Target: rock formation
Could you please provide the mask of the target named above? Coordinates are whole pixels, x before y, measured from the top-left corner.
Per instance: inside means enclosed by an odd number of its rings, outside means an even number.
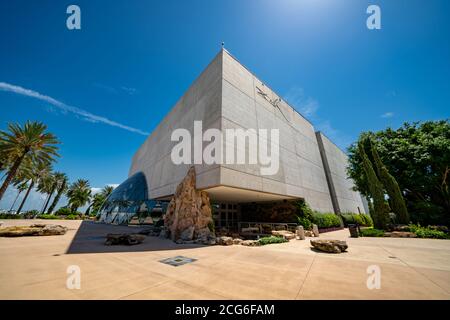
[[[145,240],[146,236],[141,234],[107,234],[106,238],[105,245],[134,245],[142,243]]]
[[[193,241],[196,243],[211,244],[215,244],[215,236],[209,227],[213,225],[212,213],[209,196],[205,191],[200,191],[196,189],[196,178],[195,167],[192,165],[183,181],[177,187],[176,191],[168,206],[164,219],[164,223],[166,230],[166,234],[174,241],[178,243],[183,243],[183,241]]]
[[[272,235],[281,237],[287,240],[295,239],[296,237],[295,233],[285,230],[273,230],[271,233]]]
[[[68,228],[60,225],[54,225],[48,224],[50,225],[40,224],[35,224],[28,226],[13,226],[0,229],[0,237],[10,237],[33,236],[46,236],[59,235],[63,235],[67,232]]]
[[[345,241],[337,240],[311,240],[310,242],[312,246],[316,249],[324,252],[333,253],[341,253],[346,251],[348,247],[347,243]]]

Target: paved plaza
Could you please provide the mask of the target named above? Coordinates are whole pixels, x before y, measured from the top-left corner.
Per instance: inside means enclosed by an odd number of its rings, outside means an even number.
[[[292,240],[288,243],[268,245],[262,247],[178,245],[169,240],[155,237],[147,237],[143,244],[132,246],[104,246],[104,236],[108,233],[114,233],[138,231],[140,227],[129,227],[106,225],[84,221],[1,220],[2,226],[48,223],[66,225],[70,230],[63,236],[0,238],[0,299],[450,299],[450,240],[375,238],[349,238],[348,229],[322,234],[319,238],[347,240],[349,247],[348,252],[336,255],[311,251],[309,241]],[[372,265],[380,266],[381,274],[381,288],[369,290],[367,286],[367,268]],[[81,271],[81,289],[67,289],[66,282],[68,277],[67,268],[72,265],[79,266]],[[174,263],[161,263],[165,260]]]

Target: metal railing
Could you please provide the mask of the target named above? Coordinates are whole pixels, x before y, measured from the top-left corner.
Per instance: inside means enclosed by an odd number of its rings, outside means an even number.
[[[271,233],[272,230],[285,230],[295,232],[298,225],[297,223],[281,223],[261,222],[238,222],[238,227],[239,233],[247,233],[264,234]]]

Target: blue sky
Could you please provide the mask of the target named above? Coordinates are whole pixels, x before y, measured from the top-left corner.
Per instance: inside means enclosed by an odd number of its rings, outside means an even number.
[[[232,54],[307,117],[344,150],[363,130],[379,130],[388,126],[397,127],[405,121],[444,119],[449,117],[450,75],[450,22],[447,16],[450,11],[450,1],[311,0],[183,1],[17,1],[0,1],[0,83],[4,83],[0,95],[0,129],[5,129],[8,122],[43,121],[61,140],[61,157],[54,169],[66,172],[71,179],[88,178],[94,187],[120,183],[126,178],[132,156],[145,139],[144,131],[150,133],[219,50],[221,41]],[[382,30],[366,29],[366,9],[370,3],[380,5],[382,14]],[[66,27],[66,7],[75,3],[81,7],[81,30],[70,31]],[[61,104],[85,113],[63,112],[50,98]]]

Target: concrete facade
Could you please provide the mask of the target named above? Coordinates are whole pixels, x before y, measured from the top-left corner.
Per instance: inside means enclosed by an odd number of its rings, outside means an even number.
[[[347,177],[346,170],[348,163],[347,155],[340,149],[329,139],[322,132],[316,132],[318,144],[321,155],[326,176],[335,213],[355,212],[353,213],[365,213],[366,211],[361,195],[359,193],[352,190],[354,185],[352,180]]]
[[[272,90],[254,75],[225,50],[221,50],[134,155],[129,175],[141,171],[146,175],[150,198],[168,198],[173,194],[178,184],[188,172],[189,164],[175,165],[171,160],[171,150],[178,142],[171,142],[171,133],[178,128],[186,128],[193,136],[194,121],[203,121],[203,131],[210,128],[217,128],[223,132],[227,129],[279,129],[279,171],[273,175],[260,175],[260,164],[196,164],[197,188],[206,190],[214,201],[240,202],[263,201],[286,199],[304,198],[314,210],[333,213],[334,209],[326,174],[313,125],[284,101]],[[341,205],[351,211],[357,212],[353,195],[349,196],[345,188],[353,186],[350,180],[345,185],[341,178],[345,176],[345,153],[334,158],[332,173],[337,176],[335,185],[339,187],[338,198]],[[235,144],[235,154],[249,151],[238,149]],[[361,203],[361,212],[365,211]]]

